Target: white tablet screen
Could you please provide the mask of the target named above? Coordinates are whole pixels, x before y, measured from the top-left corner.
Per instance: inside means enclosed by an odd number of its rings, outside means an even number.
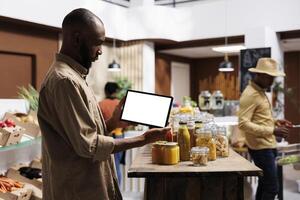
[[[173,98],[168,96],[163,96],[155,94],[147,93],[136,91],[128,90],[122,114],[120,119],[122,120],[139,123],[140,124],[149,125],[159,127],[164,127],[167,125],[169,114],[171,107]]]

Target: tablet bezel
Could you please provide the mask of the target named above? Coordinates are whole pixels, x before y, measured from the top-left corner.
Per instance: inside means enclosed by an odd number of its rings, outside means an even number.
[[[163,127],[155,125],[144,123],[136,121],[126,120],[127,119],[122,119],[124,108],[124,107],[126,103],[128,92],[133,92],[145,94],[150,95],[164,97],[169,98],[171,99],[169,107],[168,113],[165,124],[164,128],[165,127],[168,125],[168,121],[170,114],[173,102],[173,97],[171,96],[161,95],[153,93],[146,92],[134,90],[127,90],[125,98],[124,105],[123,105],[120,117],[120,120],[123,121],[139,124],[144,125],[151,127],[159,128],[163,128]]]

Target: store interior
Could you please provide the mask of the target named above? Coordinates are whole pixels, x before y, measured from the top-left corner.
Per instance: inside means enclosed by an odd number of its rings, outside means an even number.
[[[17,121],[23,117],[12,113],[29,113],[31,123],[20,121],[15,124],[26,129],[26,136],[10,143],[3,142],[4,134],[0,135],[0,174],[33,185],[32,199],[42,199],[41,180],[26,180],[17,173],[20,166],[29,166],[41,169],[41,138],[36,117],[36,107],[29,106],[23,89],[31,90],[29,85],[33,87],[32,96],[37,95],[42,83],[56,52],[60,49],[62,41],[62,28],[61,23],[65,15],[75,8],[87,8],[101,18],[105,27],[106,38],[102,48],[103,53],[93,65],[86,79],[88,84],[92,88],[97,100],[100,101],[105,98],[104,87],[107,82],[113,81],[124,85],[124,90],[129,89],[174,97],[173,105],[184,107],[186,97],[204,112],[215,117],[215,124],[226,127],[229,142],[235,141],[231,137],[237,133],[239,99],[249,79],[248,69],[261,57],[271,57],[279,63],[278,68],[286,73],[285,78],[276,78],[272,87],[266,94],[272,104],[273,117],[279,119],[284,118],[296,125],[300,123],[300,1],[296,0],[169,0],[65,0],[40,1],[36,0],[19,1],[15,0],[1,0],[0,7],[0,120],[11,118]],[[131,165],[137,157],[142,148],[126,151],[125,165],[121,165],[122,177],[120,187],[125,200],[144,199],[146,177],[139,177],[131,172]],[[300,200],[300,158],[298,162],[282,166],[282,196],[277,199]],[[279,141],[280,146],[293,145],[297,151],[296,155],[300,156],[300,128],[292,128],[286,141]],[[255,199],[255,189],[257,185],[257,176],[248,176],[244,182],[244,199]],[[223,106],[220,108],[211,106],[207,108],[200,106],[200,98],[208,97],[212,100],[222,95]],[[138,126],[127,131],[124,137],[131,137],[142,133],[148,127]],[[237,153],[252,162],[244,145],[238,147],[233,145]],[[230,62],[232,71],[220,71],[220,64],[225,61]],[[111,69],[113,61],[119,65]]]

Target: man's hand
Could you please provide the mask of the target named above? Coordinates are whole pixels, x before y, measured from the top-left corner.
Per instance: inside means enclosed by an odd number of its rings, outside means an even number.
[[[275,123],[275,125],[279,127],[283,127],[292,128],[293,125],[292,124],[290,121],[283,119],[281,120],[277,120]]]
[[[155,142],[159,140],[165,140],[166,134],[172,129],[169,127],[165,127],[167,128],[154,128],[147,131],[142,135],[144,138],[145,144],[151,143]]]
[[[112,153],[115,153],[129,149],[137,147],[140,147],[146,144],[154,142],[160,140],[165,140],[165,135],[166,137],[167,132],[171,130],[171,128],[167,127],[169,128],[154,128],[147,131],[142,135],[130,138],[120,139],[115,139],[115,145]]]
[[[285,127],[278,127],[274,129],[274,135],[276,136],[285,138],[288,137],[289,129]]]

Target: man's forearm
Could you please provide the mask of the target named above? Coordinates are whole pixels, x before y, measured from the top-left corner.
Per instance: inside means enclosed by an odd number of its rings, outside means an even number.
[[[128,149],[139,147],[140,147],[146,144],[146,141],[144,136],[143,135],[135,137],[123,139],[115,139],[115,145],[112,153],[116,153],[127,150]]]

